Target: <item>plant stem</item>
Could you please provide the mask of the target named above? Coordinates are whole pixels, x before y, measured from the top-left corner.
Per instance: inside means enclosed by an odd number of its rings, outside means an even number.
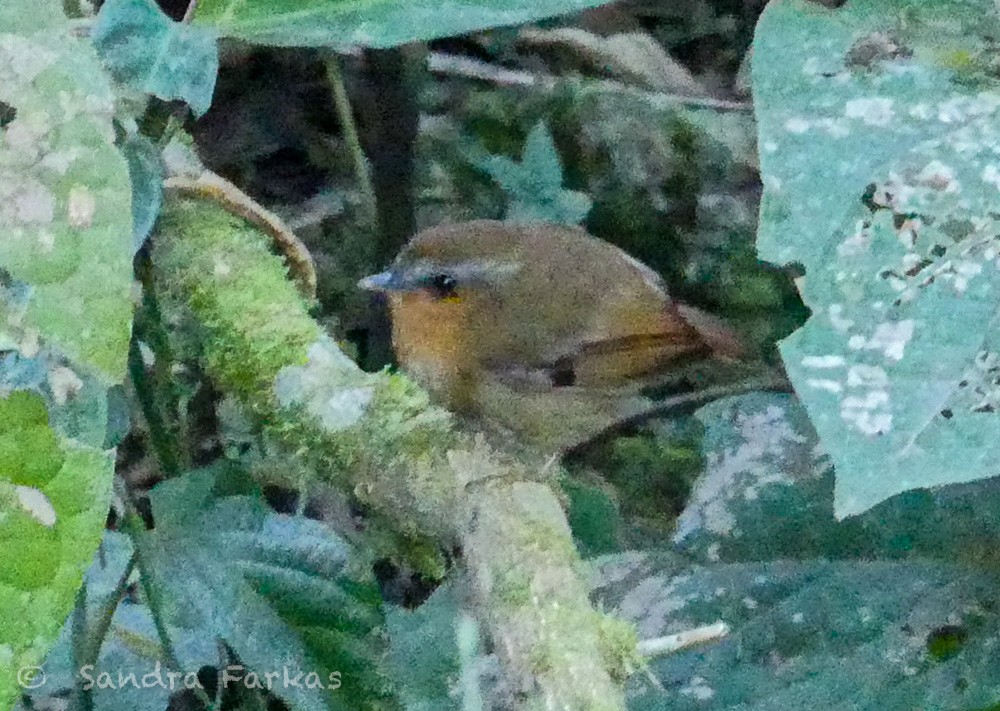
[[[86,612],[87,588],[85,579],[78,592],[72,620],[72,647],[74,666],[78,673],[85,668],[94,669],[98,662],[100,651],[111,625],[114,614],[124,594],[136,563],[136,557],[133,553],[113,591],[101,606],[95,618],[93,627],[89,626]],[[92,711],[94,707],[92,690],[77,683],[76,689],[78,708],[82,711]]]
[[[149,565],[147,533],[139,515],[130,509],[123,518],[123,530],[130,536],[135,552],[136,566],[144,596],[152,618],[166,663],[171,669],[178,670],[182,668],[171,641],[165,619],[160,591],[154,583]]]
[[[96,664],[99,657],[100,649],[111,626],[114,614],[126,591],[129,579],[135,569],[138,557],[133,553],[128,562],[112,593],[101,607],[94,622],[94,627],[89,634],[90,645],[86,652],[84,661],[88,664]]]
[[[75,670],[82,670],[88,662],[90,644],[88,640],[88,629],[86,613],[87,587],[85,579],[78,590],[72,617],[72,653]],[[86,687],[77,679],[75,685],[77,708],[81,711],[93,711],[94,707],[92,689]]]
[[[408,46],[381,50],[371,49],[364,52],[366,82],[371,88],[371,96],[365,114],[369,124],[367,153],[371,160],[373,185],[377,212],[377,238],[370,253],[372,265],[380,268],[391,261],[416,230],[416,193],[414,187],[414,148],[419,128],[419,108],[414,89],[414,67],[421,65],[413,56],[420,51],[418,47]],[[373,301],[370,305],[364,367],[373,371],[392,363],[391,327],[385,302]]]
[[[414,56],[420,48],[407,46],[390,49],[368,50],[364,53],[367,83],[372,87],[372,99],[364,116],[370,116],[367,153],[371,161],[374,192],[378,213],[379,240],[373,257],[378,265],[386,264],[393,258],[416,231],[414,176],[414,148],[419,126],[419,108],[414,89],[414,68],[422,65]]]
[[[170,142],[184,127],[184,113],[187,109],[183,107],[171,112],[167,118],[165,125],[161,134],[155,139],[157,144],[161,148],[166,147]]]
[[[128,361],[129,374],[149,430],[152,447],[164,476],[171,477],[178,475],[181,471],[181,466],[173,436],[168,428],[156,402],[156,389],[147,373],[137,337],[134,334],[129,348]]]
[[[191,463],[181,412],[181,395],[175,376],[172,371],[175,361],[168,331],[165,325],[156,290],[148,251],[144,251],[138,258],[136,272],[142,286],[142,332],[155,358],[153,366],[154,406],[158,403],[162,404],[163,424],[171,440],[170,445],[180,471],[189,468]]]
[[[183,669],[171,640],[165,618],[163,603],[159,590],[155,583],[150,566],[149,550],[147,545],[148,535],[142,521],[129,502],[127,511],[123,519],[122,527],[133,542],[135,566],[138,571],[140,584],[159,640],[165,663],[170,670],[183,673]],[[213,711],[216,707],[203,688],[195,686],[191,690],[207,711]]]
[[[343,78],[339,58],[335,55],[329,55],[324,62],[328,79],[332,90],[334,103],[344,139],[352,156],[358,188],[364,198],[369,219],[374,221],[376,217],[376,196],[371,177],[369,163],[360,141],[352,109]]]

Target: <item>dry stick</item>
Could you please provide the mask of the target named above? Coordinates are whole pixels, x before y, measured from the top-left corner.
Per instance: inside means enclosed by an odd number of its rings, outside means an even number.
[[[712,624],[657,638],[639,641],[638,652],[645,657],[654,657],[665,656],[695,646],[718,640],[728,635],[730,630],[725,622],[719,621]]]
[[[645,99],[655,107],[667,107],[686,106],[724,111],[747,112],[752,111],[752,103],[745,102],[651,91],[612,80],[566,78],[539,72],[506,69],[472,58],[437,52],[428,55],[428,69],[435,73],[487,81],[503,86],[533,88],[552,90],[562,83],[577,82],[596,91],[631,94]]]
[[[266,209],[228,180],[205,169],[197,178],[182,176],[169,177],[164,182],[164,189],[175,190],[192,197],[209,199],[232,214],[247,220],[271,237],[276,249],[283,255],[298,283],[303,297],[310,301],[316,298],[317,280],[314,262],[307,248],[276,214]]]
[[[341,70],[339,56],[331,55],[324,60],[324,64],[333,95],[334,104],[345,142],[354,162],[355,177],[360,191],[366,202],[366,209],[371,217],[375,214],[376,204],[375,190],[371,179],[369,162],[362,146]]]

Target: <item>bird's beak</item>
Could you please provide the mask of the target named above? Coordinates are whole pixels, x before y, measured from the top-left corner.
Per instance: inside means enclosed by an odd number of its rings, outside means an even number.
[[[379,292],[394,291],[400,290],[404,288],[398,274],[390,270],[368,276],[360,280],[356,285],[360,288],[366,290]]]

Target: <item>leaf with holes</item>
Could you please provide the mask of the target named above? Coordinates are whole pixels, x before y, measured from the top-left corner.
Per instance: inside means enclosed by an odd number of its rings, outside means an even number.
[[[758,26],[754,47],[753,84],[759,123],[763,195],[758,246],[762,258],[782,264],[798,262],[806,269],[800,292],[814,313],[806,325],[781,344],[781,351],[792,382],[836,467],[835,510],[839,517],[856,514],[904,490],[994,477],[1000,448],[1000,336],[996,335],[1000,308],[1000,83],[995,76],[993,39],[1000,31],[993,1],[852,0],[835,11],[804,0],[782,0],[769,5]]]
[[[1000,702],[1000,661],[995,652],[1000,598],[997,575],[937,562],[835,562],[819,561],[693,566],[681,555],[632,553],[604,558],[598,567],[595,597],[604,610],[636,623],[640,640],[649,644],[669,635],[725,623],[729,632],[694,647],[648,659],[648,674],[633,674],[628,680],[628,709],[632,711],[795,711],[813,708],[865,711],[910,711],[914,709],[987,709]]]
[[[107,386],[123,378],[131,325],[132,257],[128,175],[125,162],[114,146],[112,91],[90,44],[73,38],[59,0],[7,0],[0,4],[0,235],[0,271],[0,342],[5,353],[0,364],[0,708],[7,708],[30,679],[17,673],[40,662],[71,608],[85,568],[100,539],[110,502],[113,456],[102,448],[107,437]]]

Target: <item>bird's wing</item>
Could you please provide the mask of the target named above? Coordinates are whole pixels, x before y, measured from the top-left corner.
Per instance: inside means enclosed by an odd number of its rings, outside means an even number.
[[[712,351],[692,328],[666,334],[641,334],[581,343],[574,351],[555,360],[547,369],[553,374],[553,387],[572,385],[583,387],[611,388],[635,385],[641,380],[679,361],[707,356]]]
[[[498,361],[484,363],[476,385],[477,409],[487,418],[500,423],[546,449],[563,450],[575,447],[621,422],[650,410],[651,402],[639,396],[639,391],[653,383],[672,366],[712,355],[735,357],[741,350],[737,339],[722,321],[691,307],[679,306],[667,313],[656,332],[627,334],[581,342],[563,347],[554,347],[537,363]]]
[[[603,391],[609,394],[638,391],[649,377],[661,372],[667,364],[676,364],[688,357],[694,359],[708,355],[711,349],[694,333],[678,335],[647,334],[609,339],[581,344],[576,348],[540,363],[530,364],[493,361],[484,364],[483,374],[513,390],[524,393],[555,393],[571,390],[588,390]]]
[[[745,349],[742,342],[725,322],[718,317],[696,308],[678,302],[675,306],[677,312],[698,334],[711,350],[714,355],[734,359],[739,358],[744,355]]]
[[[477,387],[477,411],[485,420],[515,433],[524,441],[539,449],[549,452],[562,452],[587,442],[621,422],[647,411],[652,405],[651,401],[634,394],[612,392],[606,389],[576,387],[542,388],[525,372],[517,374],[510,371],[504,373],[484,373]]]

